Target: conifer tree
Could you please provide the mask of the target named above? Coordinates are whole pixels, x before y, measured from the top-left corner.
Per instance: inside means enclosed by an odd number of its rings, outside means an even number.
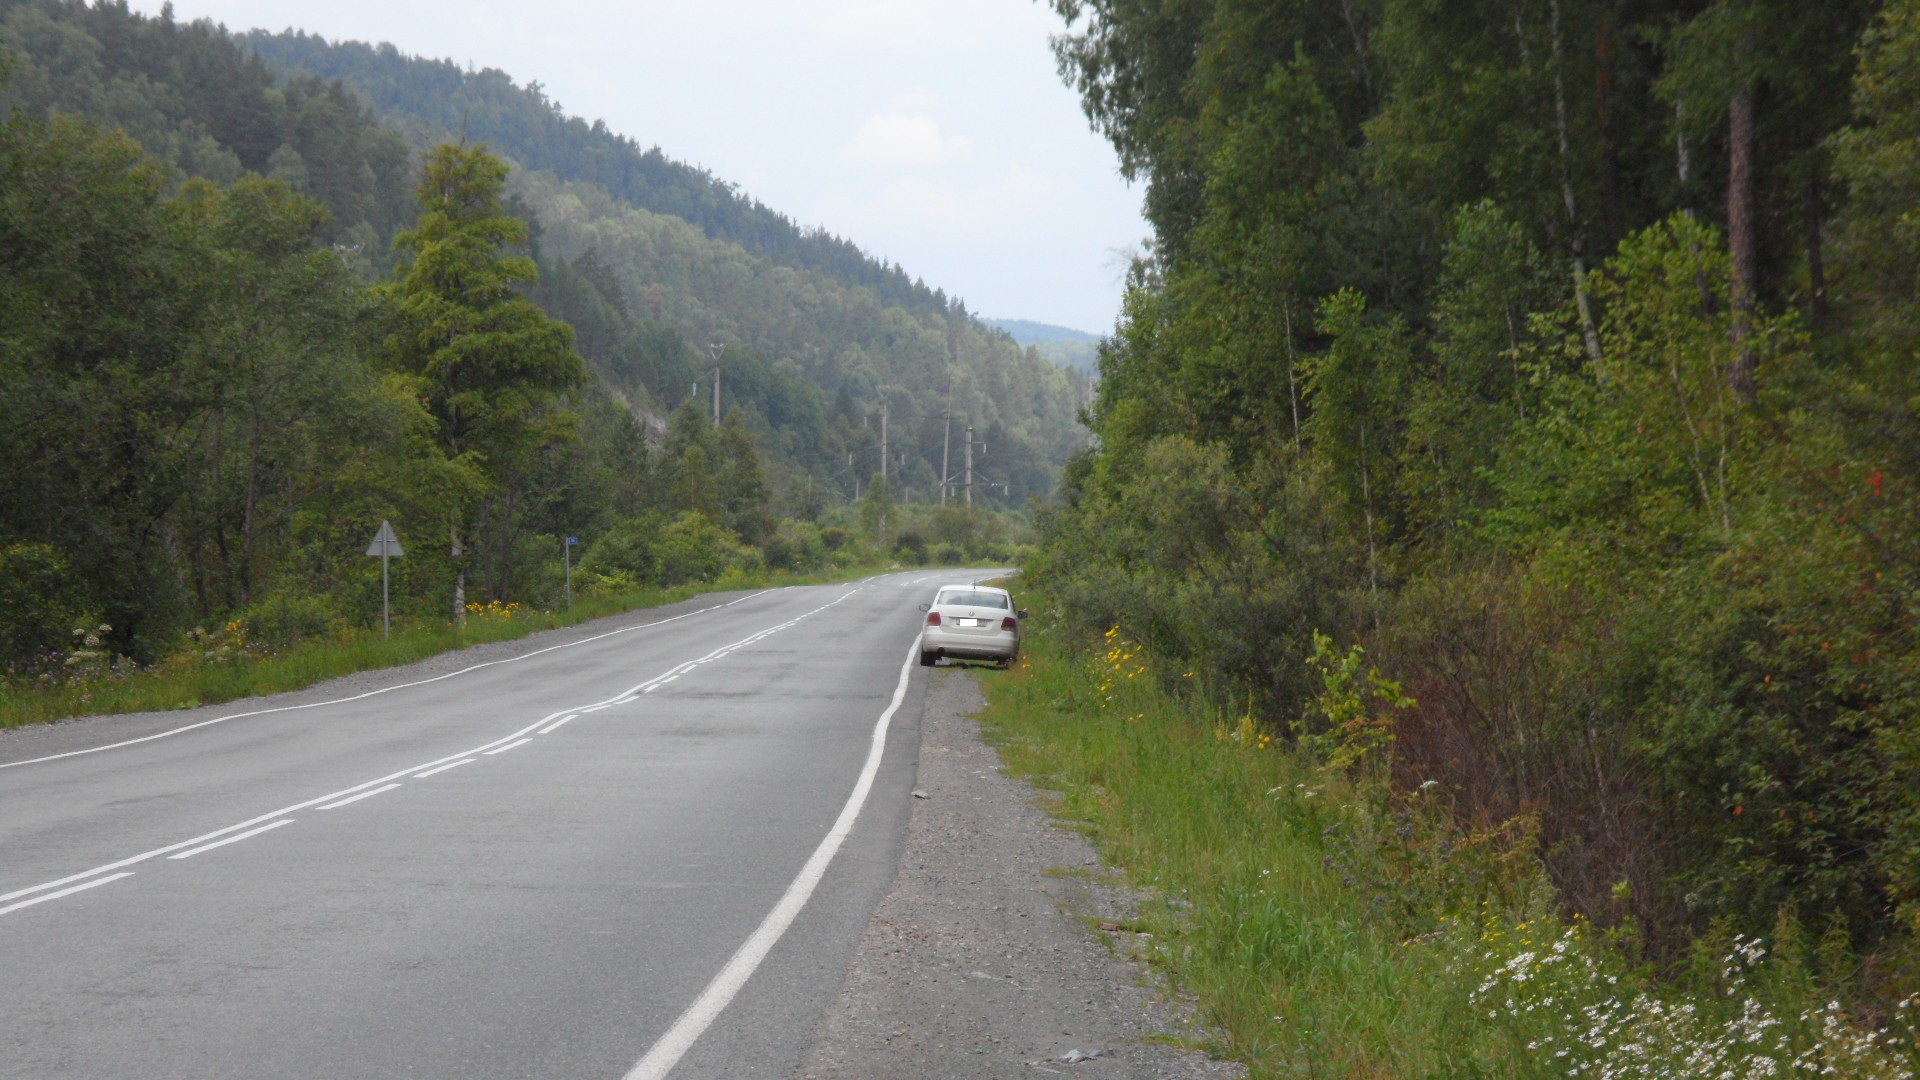
[[[478,497],[497,490],[517,459],[563,434],[567,418],[550,410],[554,395],[584,382],[585,366],[572,349],[572,328],[547,316],[517,288],[537,276],[533,259],[510,251],[527,240],[527,224],[503,212],[501,196],[508,166],[479,146],[443,144],[427,154],[418,194],[422,214],[416,227],[395,237],[395,247],[406,259],[384,291],[393,304],[393,325],[384,345],[389,364],[414,379],[436,424],[439,446],[451,461],[466,467],[474,483],[449,520],[450,541],[455,570],[453,609],[456,622],[464,621],[468,518]]]

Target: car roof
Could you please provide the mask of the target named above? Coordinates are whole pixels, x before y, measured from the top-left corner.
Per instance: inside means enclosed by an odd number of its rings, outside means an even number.
[[[998,593],[1005,595],[1010,595],[1009,591],[1003,588],[985,585],[979,585],[967,583],[953,583],[939,586],[939,593],[958,590],[965,591],[980,591]]]

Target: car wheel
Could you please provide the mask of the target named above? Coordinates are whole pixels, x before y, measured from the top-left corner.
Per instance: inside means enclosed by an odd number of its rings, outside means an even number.
[[[919,661],[920,665],[930,667],[935,666],[938,658],[938,652],[924,651],[920,653]]]

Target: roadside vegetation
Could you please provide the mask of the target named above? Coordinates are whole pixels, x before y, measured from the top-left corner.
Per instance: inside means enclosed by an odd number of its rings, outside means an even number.
[[[1518,978],[1560,940],[1623,982],[1618,1024],[1701,1024],[1735,997],[1702,998],[1704,971],[1730,981],[1746,950],[1773,956],[1744,986],[1806,980],[1808,997],[1761,998],[1781,1034],[1820,996],[1838,1028],[1866,1037],[1920,988],[1920,278],[1920,9],[1917,0],[1655,2],[1625,6],[1605,0],[1377,0],[1353,4],[1053,2],[1071,26],[1056,46],[1092,120],[1145,185],[1154,246],[1137,264],[1088,419],[1098,444],[1070,464],[1025,571],[1076,664],[1105,655],[1108,632],[1135,643],[1174,720],[1117,732],[1102,754],[1170,753],[1166,784],[1198,808],[1120,801],[1137,818],[1188,822],[1180,842],[1200,854],[1247,832],[1302,837],[1302,866],[1354,860],[1345,892],[1309,874],[1299,886],[1340,916],[1245,891],[1209,910],[1196,895],[1257,869],[1240,856],[1178,868],[1203,927],[1221,926],[1221,976],[1332,1004],[1378,980],[1376,1004],[1306,1021],[1357,1040],[1389,1072],[1448,1071],[1450,1046],[1487,1046],[1508,1009],[1472,997],[1488,974],[1390,1010],[1377,1004],[1452,970],[1407,941],[1431,932],[1458,949],[1482,902],[1510,942],[1514,1009],[1561,975]],[[1349,775],[1335,782],[1289,764],[1242,765],[1188,713],[1224,716],[1282,763],[1307,755]],[[1351,943],[1353,989],[1291,987],[1286,955]],[[1564,1011],[1612,1047],[1595,999],[1575,996],[1525,1014]],[[1366,1025],[1414,1025],[1400,1052]],[[1332,672],[1359,694],[1324,703]],[[1660,1011],[1667,1001],[1696,1001],[1693,1020]],[[1234,922],[1271,904],[1273,921]]]
[[[1058,794],[1051,812],[1092,839],[1109,868],[1148,896],[1139,921],[1120,932],[1150,935],[1144,953],[1199,1009],[1206,1049],[1248,1063],[1255,1077],[1755,1077],[1811,1075],[1892,1080],[1920,1076],[1920,997],[1867,998],[1844,924],[1782,909],[1764,935],[1749,935],[1718,919],[1672,956],[1650,957],[1631,918],[1603,927],[1566,903],[1543,868],[1537,817],[1462,823],[1458,792],[1438,783],[1396,789],[1381,721],[1408,702],[1359,650],[1337,650],[1324,640],[1306,661],[1314,696],[1289,732],[1275,732],[1247,712],[1114,629],[1088,651],[1065,650],[1056,619],[1031,618],[1022,661],[1009,675],[982,680],[990,700],[984,726],[1014,772]]]

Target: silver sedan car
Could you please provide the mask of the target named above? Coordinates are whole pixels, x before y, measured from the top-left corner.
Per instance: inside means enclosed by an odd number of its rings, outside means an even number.
[[[920,664],[933,667],[941,657],[997,661],[1003,667],[1009,667],[1018,656],[1020,639],[1019,621],[1028,613],[1014,608],[1010,594],[1005,589],[971,584],[942,585],[932,603],[919,605],[927,613],[920,639]]]

